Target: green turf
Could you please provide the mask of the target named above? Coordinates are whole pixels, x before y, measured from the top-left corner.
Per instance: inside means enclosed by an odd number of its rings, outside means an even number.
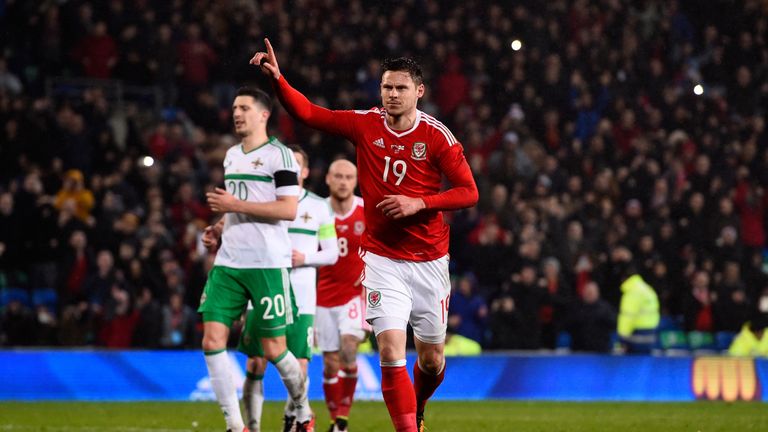
[[[580,432],[606,431],[615,432],[665,432],[768,431],[768,405],[760,403],[722,403],[712,402],[690,403],[568,403],[484,401],[480,402],[431,402],[427,411],[427,427],[430,432],[477,431]],[[224,431],[224,425],[217,406],[212,403],[160,403],[156,402],[134,403],[15,403],[0,403],[0,431],[116,431],[131,432],[143,430],[192,431]],[[350,429],[354,432],[392,431],[383,403],[367,402],[355,402],[350,421]],[[263,432],[279,430],[282,403],[266,403]],[[328,419],[321,402],[313,402],[313,407],[318,413],[318,432],[325,432]]]

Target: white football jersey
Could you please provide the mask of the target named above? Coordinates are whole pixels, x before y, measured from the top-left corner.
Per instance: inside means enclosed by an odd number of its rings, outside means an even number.
[[[237,268],[291,268],[291,244],[288,235],[289,221],[270,221],[239,213],[226,213],[224,217],[225,221],[222,237],[222,245],[216,256],[215,265]],[[298,174],[299,166],[292,151],[282,144],[273,136],[266,143],[246,153],[241,144],[232,147],[228,150],[224,161],[226,190],[238,199],[253,202],[274,202],[278,196],[298,196],[299,185],[276,187],[275,180],[275,173],[281,171],[290,171]]]
[[[317,252],[321,240],[336,237],[334,215],[328,201],[304,189],[299,197],[297,218],[290,223],[288,230],[291,242],[292,248],[306,255]],[[316,292],[317,270],[313,265],[293,268],[290,273],[290,278],[299,310],[299,314],[314,314],[316,305]]]

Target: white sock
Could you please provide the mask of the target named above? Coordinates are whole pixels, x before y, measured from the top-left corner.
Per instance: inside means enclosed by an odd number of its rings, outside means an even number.
[[[248,373],[243,386],[243,399],[248,427],[251,432],[260,432],[260,421],[262,414],[264,399],[263,376],[255,375]]]
[[[209,374],[211,384],[225,419],[226,423],[228,429],[234,432],[240,432],[244,429],[244,424],[241,416],[239,402],[237,395],[237,391],[232,379],[230,367],[232,367],[226,349],[218,352],[205,352],[205,360]]]
[[[290,351],[286,350],[286,352],[278,357],[277,361],[273,362],[276,367],[294,405],[296,412],[296,420],[300,423],[310,420],[312,415],[307,396],[307,391],[305,379],[301,369],[300,363]]]
[[[295,405],[292,398],[288,395],[285,406],[284,411],[285,415],[288,416],[296,417],[296,410]],[[308,392],[310,381],[308,374],[305,378],[305,386],[308,395]]]

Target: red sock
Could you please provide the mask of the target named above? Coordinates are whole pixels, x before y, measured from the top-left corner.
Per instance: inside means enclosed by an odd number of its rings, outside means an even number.
[[[416,406],[415,393],[404,363],[402,366],[386,366],[382,365],[382,378],[381,385],[383,397],[386,404],[396,432],[417,432],[415,412]]]
[[[413,368],[414,379],[414,387],[417,403],[417,413],[423,413],[428,399],[432,396],[443,380],[445,375],[445,362],[441,371],[438,375],[431,375],[421,370],[417,360]]]
[[[340,380],[337,376],[328,377],[324,373],[323,382],[323,388],[325,397],[325,401],[330,415],[331,420],[335,420],[339,406],[339,400],[341,397],[342,388]]]
[[[341,393],[338,406],[338,416],[343,417],[348,417],[354,397],[355,390],[357,382],[357,365],[349,368],[344,368],[339,374],[339,380],[341,389]]]

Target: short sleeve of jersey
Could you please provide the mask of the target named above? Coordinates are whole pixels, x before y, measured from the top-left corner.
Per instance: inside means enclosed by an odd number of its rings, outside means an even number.
[[[298,186],[298,179],[299,165],[295,158],[293,151],[281,144],[274,144],[279,151],[275,151],[271,153],[271,159],[272,174],[273,178],[277,178],[287,172],[291,172],[297,177],[297,183],[284,186],[277,185],[275,192],[276,196],[298,196],[301,188]]]

